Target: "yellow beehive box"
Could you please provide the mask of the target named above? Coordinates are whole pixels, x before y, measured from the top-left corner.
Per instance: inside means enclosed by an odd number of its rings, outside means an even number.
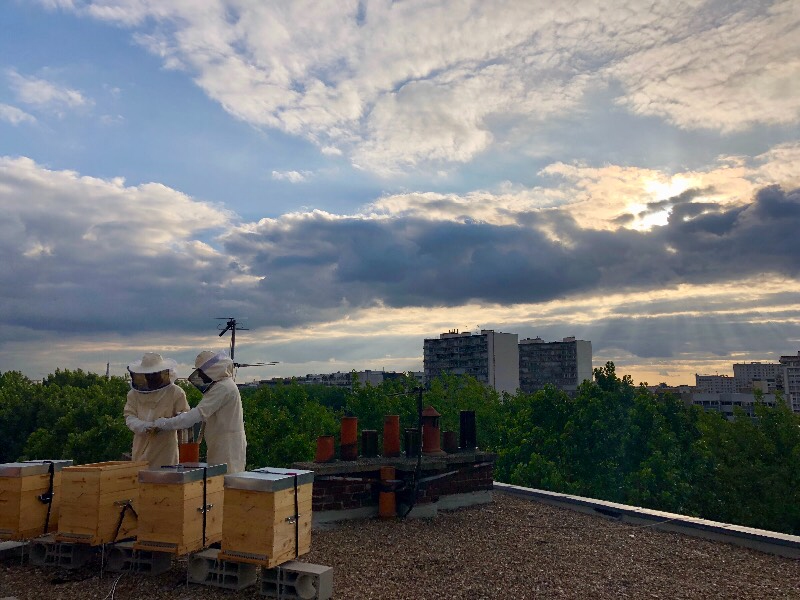
[[[51,461],[29,461],[0,464],[0,540],[19,540],[31,538],[56,530],[58,521],[61,479],[61,469],[72,464],[72,460],[55,460]]]
[[[62,470],[61,504],[56,542],[76,542],[98,545],[126,539],[135,535],[137,523],[135,510],[138,498],[138,472],[148,467],[148,462],[111,461],[67,467]]]
[[[313,471],[265,468],[252,471],[225,476],[225,490],[224,494],[225,510],[220,559],[257,564],[269,568],[276,566],[309,552],[311,547],[311,531]]]
[[[223,520],[223,483],[226,465],[209,465],[202,463],[188,463],[172,467],[139,471],[138,476],[139,485],[137,541],[134,545],[134,549],[176,553],[181,555],[197,551],[221,540]]]

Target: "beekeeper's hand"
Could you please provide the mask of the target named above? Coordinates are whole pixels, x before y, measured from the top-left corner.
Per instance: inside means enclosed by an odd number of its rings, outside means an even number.
[[[153,425],[160,430],[170,430],[185,429],[190,427],[202,420],[202,416],[198,408],[196,407],[188,411],[177,415],[171,418],[160,418],[155,421]]]
[[[154,427],[154,423],[151,421],[144,421],[134,416],[130,415],[125,418],[127,427],[137,434],[142,434],[147,433],[150,429]]]

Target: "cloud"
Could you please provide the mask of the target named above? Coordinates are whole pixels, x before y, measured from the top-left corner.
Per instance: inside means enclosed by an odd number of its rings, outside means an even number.
[[[480,191],[466,197],[431,194],[383,198],[362,215],[337,215],[320,211],[293,213],[255,223],[237,223],[230,214],[159,184],[128,186],[121,180],[101,180],[66,171],[50,171],[27,159],[4,159],[0,164],[0,200],[9,207],[0,238],[5,254],[16,258],[0,266],[0,280],[13,296],[38,298],[35,303],[6,300],[7,314],[24,313],[55,328],[60,314],[66,324],[111,322],[124,317],[124,305],[140,307],[139,317],[157,308],[157,324],[169,319],[184,323],[202,310],[199,306],[185,309],[185,300],[195,292],[218,309],[235,306],[262,315],[257,322],[290,326],[327,320],[348,311],[373,307],[458,306],[468,303],[532,304],[583,294],[607,294],[613,290],[647,290],[686,283],[711,285],[767,272],[797,279],[800,250],[793,232],[800,224],[800,192],[775,186],[762,187],[749,199],[728,203],[711,201],[711,192],[697,188],[644,205],[644,214],[671,207],[665,223],[646,230],[589,227],[574,218],[572,204],[536,206],[537,196],[522,194],[516,204]],[[95,322],[89,315],[90,306],[106,315]],[[20,200],[35,197],[36,204]]]
[[[416,171],[435,173],[450,165],[472,162],[488,150],[511,142],[536,146],[536,126],[556,118],[588,112],[588,92],[620,89],[618,104],[636,115],[655,116],[686,129],[743,130],[756,124],[792,124],[800,119],[800,42],[795,34],[799,18],[791,0],[764,3],[650,2],[630,0],[602,8],[592,0],[573,2],[568,11],[558,4],[535,7],[505,0],[444,3],[422,1],[324,4],[298,1],[287,4],[250,3],[216,0],[199,2],[119,0],[56,3],[86,16],[131,28],[135,39],[169,67],[187,72],[203,90],[233,116],[254,125],[278,129],[316,143],[324,154],[344,152],[357,167],[387,176]]]
[[[765,4],[744,4],[722,14],[700,13],[705,19],[686,33],[679,33],[671,40],[635,53],[608,68],[608,73],[622,82],[627,92],[618,101],[637,114],[661,116],[686,129],[712,129],[728,132],[746,129],[756,124],[778,125],[798,122],[800,114],[800,40],[796,34],[800,24],[800,16],[793,1],[788,0]]]
[[[43,167],[27,158],[0,158],[0,201],[6,217],[0,223],[0,289],[0,355],[11,366],[20,335],[35,341],[57,331],[62,351],[99,358],[100,349],[120,360],[153,345],[170,349],[187,361],[209,338],[196,333],[221,313],[247,317],[255,339],[273,340],[258,351],[271,361],[300,355],[303,343],[320,366],[345,345],[351,361],[364,361],[370,347],[373,357],[395,354],[404,366],[413,363],[413,340],[474,324],[553,340],[570,334],[594,341],[595,355],[635,363],[635,357],[673,358],[686,365],[718,365],[724,355],[745,348],[764,353],[800,336],[796,324],[800,250],[795,233],[800,225],[800,190],[767,185],[741,201],[716,203],[700,187],[645,205],[645,211],[672,206],[666,222],[646,230],[584,227],[571,215],[572,205],[549,202],[537,207],[535,195],[523,195],[517,203],[495,202],[487,191],[463,198],[453,195],[398,196],[375,202],[382,210],[344,216],[313,210],[245,224],[228,212],[157,183],[129,186],[121,179],[100,179]],[[496,218],[473,219],[486,204],[507,206]],[[778,161],[793,153],[786,146],[767,153]],[[761,178],[766,163],[750,167],[749,176]],[[375,354],[383,334],[388,349]]]
[[[93,105],[93,101],[78,91],[67,87],[61,86],[49,81],[31,76],[25,76],[10,68],[6,73],[11,87],[15,92],[18,101],[34,107],[62,114],[65,109],[74,109]]]
[[[0,120],[6,121],[14,125],[18,125],[22,123],[36,123],[36,118],[20,109],[10,105],[0,103]]]
[[[537,303],[584,293],[601,294],[618,289],[655,289],[680,283],[711,284],[768,272],[795,279],[800,275],[800,247],[793,242],[792,229],[800,225],[800,191],[786,191],[774,186],[761,189],[749,202],[729,207],[707,203],[696,208],[685,196],[682,202],[676,199],[666,224],[647,231],[621,229],[614,231],[581,228],[567,211],[552,210],[527,213],[524,225],[497,225],[485,223],[428,220],[418,217],[336,217],[320,212],[290,215],[229,231],[222,239],[226,252],[249,266],[251,274],[264,278],[272,299],[288,306],[303,296],[309,309],[363,308],[379,304],[392,307],[425,306],[457,306],[470,301],[504,304]]]
[[[81,176],[71,171],[51,171],[25,158],[0,158],[0,202],[6,214],[0,226],[0,248],[7,259],[0,264],[0,311],[6,316],[3,321],[37,330],[72,332],[81,330],[107,331],[154,330],[189,322],[195,316],[206,312],[205,302],[214,305],[229,281],[242,277],[242,269],[201,241],[202,234],[228,225],[231,215],[220,209],[191,199],[163,185],[153,183],[127,187],[121,179],[107,180]],[[236,283],[238,290],[249,286]]]
[[[325,146],[321,148],[322,155],[333,156],[340,156],[343,154],[340,149],[332,146]]]
[[[300,172],[295,170],[289,171],[278,171],[272,170],[272,179],[281,181],[279,180],[287,181],[291,183],[301,183],[307,181],[311,175],[311,171],[304,171]]]

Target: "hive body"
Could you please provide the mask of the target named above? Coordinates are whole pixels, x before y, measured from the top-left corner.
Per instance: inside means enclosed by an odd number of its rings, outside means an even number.
[[[136,535],[137,520],[133,511],[125,508],[127,502],[136,510],[138,499],[138,472],[148,466],[148,462],[111,461],[63,468],[61,487],[61,504],[56,542],[76,542],[98,545],[120,540]]]
[[[181,555],[197,551],[221,540],[223,521],[223,484],[225,465],[206,466],[205,481],[203,475],[203,466],[179,470],[140,471],[139,476],[139,488],[137,541],[134,545],[134,549],[170,552]],[[205,536],[203,524],[204,506],[205,510]]]
[[[270,568],[309,552],[311,545],[311,529],[313,472],[266,468],[255,471],[225,476],[225,511],[220,558],[226,560],[252,563]]]
[[[35,461],[0,464],[0,540],[20,540],[35,537],[57,529],[61,491],[61,468],[72,464],[72,460],[60,460],[56,461]],[[53,463],[52,483],[53,487],[51,500],[49,506],[50,513],[48,518],[48,502],[44,501],[50,489],[51,474],[48,470]]]

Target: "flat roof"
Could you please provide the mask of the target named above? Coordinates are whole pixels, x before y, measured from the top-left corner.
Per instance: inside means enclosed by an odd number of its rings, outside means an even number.
[[[495,491],[493,503],[440,512],[432,519],[387,520],[373,519],[346,521],[313,530],[311,552],[299,560],[334,567],[334,598],[397,600],[544,598],[584,599],[651,598],[726,598],[749,599],[796,598],[800,587],[800,561],[732,545],[688,536],[567,509]],[[98,599],[107,598],[113,586],[116,598],[261,598],[254,587],[238,592],[196,585],[186,586],[186,559],[175,560],[170,571],[157,577],[140,573],[108,574],[101,580],[96,568],[85,567],[75,572],[19,565],[19,560],[3,560],[2,595],[30,598],[36,597]]]

